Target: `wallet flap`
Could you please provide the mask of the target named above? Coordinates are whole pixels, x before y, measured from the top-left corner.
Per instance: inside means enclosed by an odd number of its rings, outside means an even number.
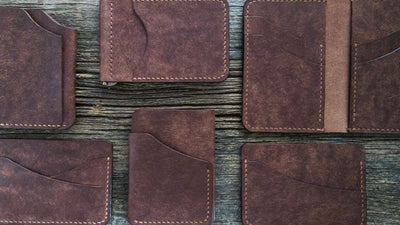
[[[0,224],[31,224],[35,223],[52,224],[106,224],[109,218],[110,208],[111,173],[112,163],[111,159],[112,151],[111,145],[105,142],[95,141],[52,141],[30,140],[0,140]]]
[[[143,133],[130,133],[130,168],[129,215],[131,224],[155,223],[153,224],[168,223],[191,224],[210,224],[212,219],[213,199],[213,165],[209,162],[189,156],[167,146],[149,134]]]
[[[324,89],[325,47],[325,19],[326,1],[263,1],[251,0],[246,2],[244,10],[244,31],[245,35],[244,52],[244,68],[243,121],[244,125],[249,131],[258,132],[321,132],[324,128],[324,102],[325,94]]]
[[[210,82],[223,80],[227,77],[229,69],[229,42],[228,3],[224,0],[204,0],[184,1],[174,0],[170,1],[156,0],[101,0],[101,81],[143,82],[198,82],[203,81]]]
[[[245,224],[308,224],[312,225],[329,224],[366,224],[365,164],[365,154],[362,146],[352,145],[280,145],[246,144],[242,150],[243,190],[243,216]]]
[[[33,19],[26,11],[21,9],[0,7],[0,27],[2,31],[0,35],[0,57],[1,61],[0,68],[0,105],[2,106],[0,112],[0,127],[26,127],[33,126],[60,127],[63,121],[62,104],[62,40],[61,36],[47,30],[43,27],[36,23]]]

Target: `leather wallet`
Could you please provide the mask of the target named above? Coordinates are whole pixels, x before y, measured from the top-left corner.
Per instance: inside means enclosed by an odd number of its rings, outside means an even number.
[[[132,132],[129,138],[129,220],[131,224],[211,224],[214,218],[215,210],[215,191],[214,124],[214,111],[178,110],[139,110],[134,113],[132,119]]]
[[[35,9],[28,10],[0,7],[0,106],[0,128],[33,129],[65,129],[71,126],[75,119],[75,68],[76,46],[76,31],[65,27],[59,24],[43,11]]]
[[[242,149],[242,214],[243,222],[247,225],[270,225],[304,224],[313,225],[329,224],[352,225],[357,224],[366,225],[366,196],[365,173],[365,152],[363,147],[358,145],[307,144],[245,144]]]
[[[0,143],[0,224],[102,224],[106,225],[110,217],[110,198],[112,166],[112,147],[110,143],[99,141],[64,141],[42,140],[22,140],[2,139]]]
[[[400,22],[396,19],[400,11],[400,1],[358,0],[318,0],[306,1],[300,0],[288,1],[248,0],[244,10],[244,31],[245,35],[244,68],[243,119],[244,127],[253,132],[339,132],[400,133],[400,68],[399,64]]]
[[[101,66],[100,77],[101,81],[110,82],[215,82],[225,80],[229,71],[229,15],[228,4],[226,0],[167,0],[101,0],[100,13]]]

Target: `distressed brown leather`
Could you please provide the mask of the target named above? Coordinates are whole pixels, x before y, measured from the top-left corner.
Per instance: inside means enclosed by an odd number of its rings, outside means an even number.
[[[28,10],[0,7],[0,106],[0,128],[49,129],[65,129],[71,126],[75,119],[75,68],[76,46],[76,31],[62,26],[55,21],[49,16],[40,10]]]
[[[352,2],[352,74],[350,98],[350,119],[349,128],[351,132],[380,133],[400,133],[400,79],[400,22],[399,18],[400,10],[400,2],[388,0],[358,0]]]
[[[365,150],[361,145],[300,144],[244,144],[242,151],[242,176],[243,222],[247,225],[281,225],[296,224],[319,225],[323,224],[336,225],[345,225],[366,224]]]
[[[244,31],[245,35],[244,52],[244,66],[243,121],[244,125],[249,131],[258,132],[322,132],[324,127],[324,104],[325,94],[324,90],[325,56],[325,20],[326,2],[322,1],[268,1],[248,0],[244,8]]]
[[[225,80],[229,71],[229,15],[228,4],[226,0],[172,0],[168,1],[158,0],[101,0],[100,11],[101,68],[100,77],[101,81],[118,82],[213,82]]]
[[[0,224],[90,224],[107,224],[110,217],[112,151],[112,147],[109,143],[100,141],[60,141],[38,140],[10,140],[0,140]]]
[[[139,110],[134,113],[132,119],[132,132],[129,138],[129,218],[130,224],[159,224],[163,223],[180,224],[211,224],[214,218],[215,210],[215,189],[214,126],[214,112],[210,111],[180,110]]]

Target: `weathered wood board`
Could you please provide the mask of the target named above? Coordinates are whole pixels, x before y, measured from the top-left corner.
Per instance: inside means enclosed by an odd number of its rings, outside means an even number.
[[[240,225],[241,221],[240,149],[243,143],[250,142],[279,143],[355,143],[364,144],[367,150],[367,182],[368,224],[386,225],[393,224],[400,224],[400,135],[322,134],[273,134],[251,133],[246,131],[241,123],[242,83],[242,12],[243,0],[230,0],[230,56],[231,62],[229,78],[225,82],[217,83],[177,84],[171,83],[120,83],[111,87],[103,86],[99,80],[99,0],[0,0],[0,6],[6,6],[43,9],[61,23],[78,30],[77,83],[77,121],[71,129],[64,131],[55,131],[0,130],[0,138],[71,139],[101,139],[110,141],[114,144],[113,165],[112,219],[110,224],[127,224],[128,172],[128,157],[127,147],[131,113],[138,108],[153,107],[184,109],[210,109],[216,111],[216,120],[217,204],[215,225]]]

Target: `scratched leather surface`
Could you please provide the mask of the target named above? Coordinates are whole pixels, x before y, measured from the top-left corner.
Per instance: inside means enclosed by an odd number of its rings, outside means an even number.
[[[0,224],[30,224],[34,223],[51,224],[106,224],[109,218],[110,202],[111,161],[112,151],[111,145],[105,142],[97,141],[56,141],[34,140],[8,140],[2,139],[0,143]]]
[[[129,142],[129,221],[133,224],[166,222],[184,224],[211,224],[214,218],[215,210],[215,202],[214,198],[215,188],[214,129],[214,113],[210,111],[176,110],[140,110],[133,113],[132,124],[132,131]]]
[[[256,144],[245,144],[242,149],[242,170],[243,222],[247,225],[268,225],[307,224],[311,225],[330,224],[350,225],[359,224],[366,224],[365,164],[365,154],[363,146],[353,145],[330,145],[326,144],[306,145],[297,144],[291,145],[280,144],[276,145]]]
[[[101,36],[101,81],[147,82],[212,82],[224,80],[228,76],[229,60],[229,30],[228,3],[224,0],[166,1],[106,0],[102,0],[100,8]]]
[[[349,126],[351,132],[394,133],[400,133],[400,62],[400,22],[398,18],[400,11],[400,2],[387,0],[383,1],[373,0],[360,0],[352,2],[352,75],[350,99],[350,122]]]
[[[251,0],[246,2],[244,9],[244,30],[245,36],[244,51],[244,78],[243,111],[243,122],[248,131],[259,132],[321,132],[324,126],[324,98],[325,24],[325,18],[326,2],[305,2],[301,1],[285,2],[255,1]]]
[[[0,35],[0,106],[0,128],[65,129],[72,125],[75,118],[75,95],[74,91],[75,73],[76,35],[76,31],[61,26],[40,10],[30,10],[26,11],[21,9],[0,7],[0,27],[2,31]]]

